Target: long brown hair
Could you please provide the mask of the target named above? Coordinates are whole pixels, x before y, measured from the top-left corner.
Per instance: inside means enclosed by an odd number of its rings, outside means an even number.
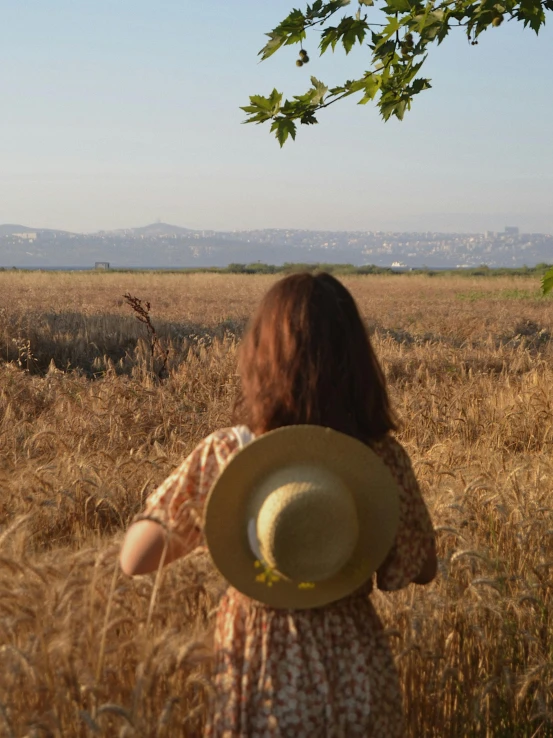
[[[237,418],[248,424],[254,433],[260,434],[282,426],[298,424],[314,424],[332,428],[366,441],[377,440],[396,427],[387,392],[385,378],[354,300],[349,292],[337,279],[326,273],[317,274],[299,273],[280,279],[264,296],[242,342],[239,358],[239,370],[242,384],[241,395],[236,407]]]

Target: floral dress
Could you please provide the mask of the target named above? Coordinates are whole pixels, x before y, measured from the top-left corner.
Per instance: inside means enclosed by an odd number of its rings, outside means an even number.
[[[216,620],[214,668],[215,695],[206,732],[207,738],[348,738],[356,736],[380,738],[401,738],[404,734],[401,693],[392,655],[380,621],[369,597],[372,586],[371,581],[353,595],[321,608],[306,610],[275,609],[251,600],[230,586],[221,600]],[[227,462],[254,436],[245,425],[217,431],[202,441],[185,461],[148,499],[145,512],[188,540],[191,549],[203,544],[201,526],[204,500],[213,483]],[[400,487],[400,522],[393,547],[377,574],[377,583],[383,589],[394,590],[407,586],[420,572],[433,540],[433,528],[407,453],[394,438],[388,436],[370,445],[389,467]]]

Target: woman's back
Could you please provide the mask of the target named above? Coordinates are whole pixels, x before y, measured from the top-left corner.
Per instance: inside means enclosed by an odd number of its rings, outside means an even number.
[[[230,587],[220,603],[216,623],[214,679],[215,693],[207,735],[213,738],[228,736],[247,736],[253,738],[264,736],[386,736],[397,738],[403,735],[401,696],[391,653],[379,619],[369,598],[372,586],[370,582],[350,596],[325,607],[305,610],[274,609],[252,600]],[[203,441],[188,458],[149,499],[145,513],[189,541],[188,547],[204,544],[198,525],[202,517],[204,500],[217,476],[239,450],[254,437],[246,426],[219,430]],[[387,465],[398,483],[400,492],[400,521],[394,547],[376,575],[378,586],[387,590],[403,588],[416,577],[422,566],[433,538],[432,527],[406,452],[398,442],[389,436],[370,445]]]

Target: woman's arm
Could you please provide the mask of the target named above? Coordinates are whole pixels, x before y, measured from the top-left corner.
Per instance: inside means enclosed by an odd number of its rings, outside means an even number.
[[[127,575],[131,576],[149,573],[158,569],[166,548],[163,566],[184,555],[187,551],[184,541],[174,533],[168,533],[161,524],[153,520],[139,520],[131,525],[126,534],[120,554],[120,563],[122,571]]]
[[[430,549],[421,569],[418,575],[411,581],[416,584],[423,585],[430,583],[437,576],[437,557],[435,541],[436,540],[432,539]]]
[[[394,580],[389,582],[389,569],[396,563],[397,549],[394,547],[385,561],[379,568],[377,572],[377,578],[378,588],[384,591],[393,591],[412,583],[423,585],[430,583],[437,576],[437,558],[436,547],[434,537],[429,542],[426,556],[423,560],[422,567],[414,577],[411,573],[410,578],[404,577],[401,583]]]
[[[389,439],[384,451],[388,454],[384,458],[388,463],[399,485],[399,522],[394,543],[386,559],[377,571],[378,588],[387,591],[394,591],[407,586],[411,583],[427,584],[433,580],[437,572],[437,562],[435,534],[430,516],[412,467],[409,457],[401,445],[393,439]]]
[[[185,460],[147,499],[144,511],[130,527],[124,539],[120,555],[120,564],[124,573],[130,576],[149,573],[158,569],[161,562],[165,565],[189,553],[201,544],[201,518],[205,499],[221,468],[239,448],[238,438],[232,429],[221,429],[200,442]]]

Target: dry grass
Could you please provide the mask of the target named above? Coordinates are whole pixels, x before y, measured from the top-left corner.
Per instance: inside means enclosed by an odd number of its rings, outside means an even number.
[[[205,434],[229,422],[236,386],[236,342],[250,312],[273,278],[207,275],[40,274],[0,273],[0,336],[3,361],[0,365],[0,736],[199,736],[210,691],[208,635],[221,584],[201,555],[195,554],[163,571],[163,576],[128,580],[117,571],[116,558],[122,531],[147,495]],[[432,586],[373,596],[395,646],[406,697],[411,737],[553,736],[553,611],[551,571],[553,551],[553,301],[537,298],[537,285],[523,279],[450,279],[413,277],[347,279],[371,327],[375,346],[388,374],[394,402],[405,423],[400,438],[410,451],[438,530],[441,576]],[[155,326],[170,352],[168,380],[160,382],[153,376],[144,326],[135,321],[122,297],[126,291],[152,301]]]

